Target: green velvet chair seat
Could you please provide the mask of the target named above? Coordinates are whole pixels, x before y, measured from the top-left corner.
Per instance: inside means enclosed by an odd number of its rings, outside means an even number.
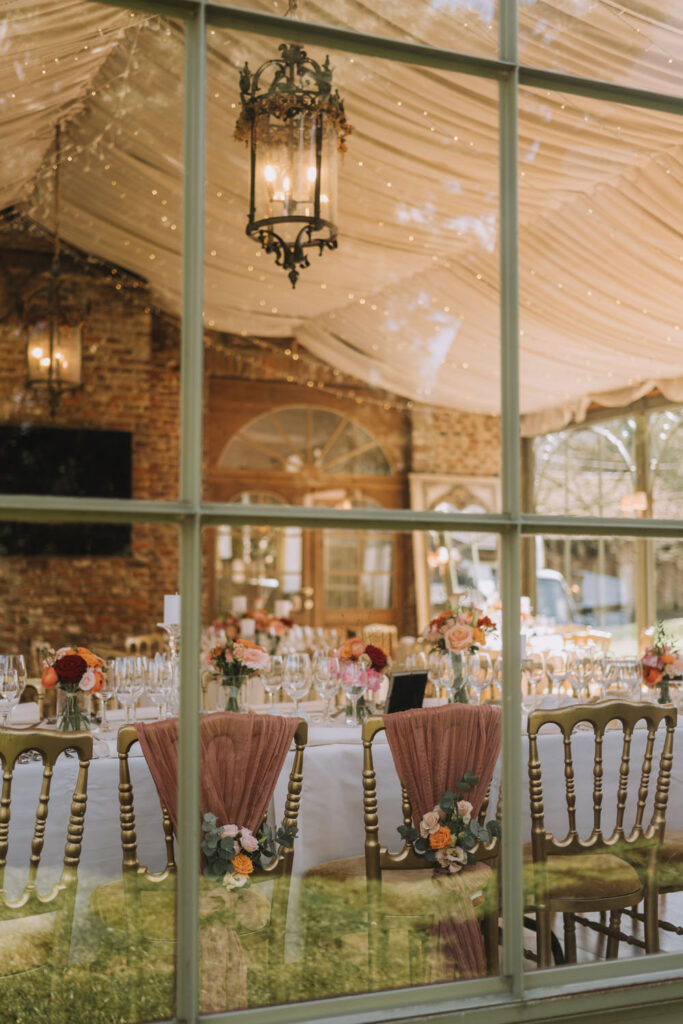
[[[545,865],[534,865],[531,856],[531,848],[529,844],[524,851],[524,891],[526,908],[532,910],[534,906],[534,880],[536,871],[547,870],[551,905],[554,910],[584,913],[595,909],[600,900],[623,900],[623,907],[631,906],[643,898],[643,889],[641,881],[635,868],[621,857],[608,853],[585,853],[548,856]]]

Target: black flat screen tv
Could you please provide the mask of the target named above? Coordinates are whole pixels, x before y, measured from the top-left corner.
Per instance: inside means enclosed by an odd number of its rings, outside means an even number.
[[[132,485],[132,434],[128,432],[52,428],[17,425],[0,427],[0,493],[42,495],[123,498],[130,498]],[[131,525],[68,523],[20,523],[12,521],[0,521],[0,555],[77,555],[125,555],[130,553]]]

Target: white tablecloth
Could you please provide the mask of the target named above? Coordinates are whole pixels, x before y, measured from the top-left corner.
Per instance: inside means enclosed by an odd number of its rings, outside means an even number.
[[[299,876],[321,861],[362,854],[364,837],[362,798],[362,748],[359,730],[342,726],[312,726],[304,759],[304,774],[294,872]],[[95,758],[90,767],[84,841],[79,872],[79,889],[84,900],[95,885],[121,876],[121,853],[118,808],[118,760],[114,755]],[[24,885],[43,765],[36,762],[16,767],[11,806],[8,888],[10,896]],[[140,754],[130,757],[140,861],[153,869],[160,869],[165,861],[159,802],[146,762]],[[45,846],[39,879],[41,892],[57,878],[63,855],[69,806],[78,766],[76,758],[59,763],[53,779]],[[399,844],[396,828],[402,821],[400,789],[385,736],[380,734],[373,746],[377,780],[381,841],[395,847]],[[539,741],[545,786],[546,828],[561,836],[567,828],[561,735],[543,735]],[[586,836],[592,828],[592,799],[593,733],[577,732],[573,747],[577,780],[578,826]],[[603,786],[606,828],[613,822],[618,779],[617,768],[623,735],[616,730],[606,734]],[[670,827],[683,828],[683,729],[677,730],[667,821]],[[279,819],[284,807],[291,753],[275,790],[275,811]],[[644,729],[635,731],[630,763],[639,770],[646,734]],[[528,789],[526,770],[527,742],[524,738],[524,799],[526,836],[529,832]],[[632,792],[626,821],[633,821],[636,793]],[[490,808],[495,809],[495,791]]]

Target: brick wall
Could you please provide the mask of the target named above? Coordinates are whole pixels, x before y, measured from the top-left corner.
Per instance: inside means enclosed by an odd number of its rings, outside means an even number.
[[[442,407],[415,405],[411,412],[411,436],[412,468],[414,472],[451,474],[479,476],[500,476],[500,419],[494,416],[453,411]]]
[[[7,250],[0,255],[6,272],[0,280],[0,309],[7,312],[0,326],[0,364],[3,368],[0,390],[0,423],[132,431],[132,493],[135,498],[171,498],[177,495],[178,428],[177,423],[178,398],[177,347],[161,332],[155,331],[145,286],[116,288],[116,282],[109,273],[86,273],[65,262],[63,293],[74,301],[83,319],[83,390],[62,398],[55,419],[51,421],[45,395],[25,387],[25,350],[11,293],[30,288],[32,268],[37,281],[46,269],[45,253]],[[177,556],[176,529],[168,526],[133,525],[130,555],[123,557],[22,557],[9,555],[0,559],[0,650],[28,650],[31,639],[39,637],[55,643],[79,639],[94,645],[119,646],[125,635],[153,630],[163,610],[163,594],[177,589]]]

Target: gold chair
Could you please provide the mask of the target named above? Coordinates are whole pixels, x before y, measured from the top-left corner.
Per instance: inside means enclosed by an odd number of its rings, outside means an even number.
[[[142,655],[150,657],[164,649],[164,637],[159,633],[154,632],[152,633],[127,636],[124,641],[125,655]]]
[[[363,627],[362,632],[362,638],[365,643],[372,644],[381,648],[393,659],[396,653],[398,642],[398,630],[395,625],[391,625],[379,623],[372,623]]]
[[[0,805],[0,974],[6,986],[10,978],[43,969],[50,972],[51,1020],[67,1019],[69,1009],[65,997],[65,978],[68,965],[77,886],[77,872],[80,859],[86,806],[88,769],[93,747],[92,736],[83,732],[66,734],[42,730],[17,732],[0,729],[0,757],[3,767],[2,799]],[[7,899],[5,877],[9,840],[12,785],[15,766],[19,757],[30,751],[39,753],[44,764],[42,783],[36,814],[27,881],[22,894],[16,899]],[[72,797],[61,877],[47,894],[38,894],[37,879],[43,848],[52,780],[58,757],[68,749],[77,751],[79,759],[79,769]]]
[[[538,966],[549,967],[551,952],[551,913],[563,913],[566,961],[576,963],[576,921],[589,912],[610,913],[606,954],[609,959],[617,957],[621,914],[644,900],[646,952],[658,951],[657,902],[657,860],[664,833],[677,711],[673,707],[621,701],[607,701],[595,704],[534,711],[528,717],[530,798],[533,842],[525,849],[525,909],[536,914]],[[559,726],[563,740],[565,791],[569,828],[567,836],[559,841],[545,827],[541,768],[537,734],[547,723]],[[595,735],[592,796],[593,804],[593,826],[589,838],[581,839],[577,827],[577,798],[571,740],[572,732],[581,723],[588,723]],[[608,724],[618,721],[623,732],[615,826],[610,837],[602,832],[603,788],[603,741]],[[629,788],[632,737],[636,724],[643,720],[647,723],[647,735],[640,773],[635,822],[627,835],[624,820]],[[653,766],[655,734],[662,724],[667,729],[658,763],[654,808],[648,825],[644,824],[645,809]],[[638,856],[643,867],[639,874],[629,861]]]
[[[410,976],[406,983],[418,984],[425,979],[429,938],[440,908],[449,903],[449,887],[456,884],[470,901],[482,923],[489,974],[498,974],[498,872],[500,847],[497,839],[489,846],[480,845],[475,852],[478,863],[454,876],[433,877],[433,867],[406,842],[397,854],[380,845],[376,777],[372,754],[373,739],[386,728],[383,716],[371,716],[363,723],[362,736],[364,755],[362,780],[363,784],[365,837],[364,856],[335,860],[317,866],[306,873],[306,900],[308,916],[321,918],[322,931],[336,938],[328,920],[327,910],[343,930],[367,930],[369,987],[386,987],[389,933],[392,925],[407,933]],[[405,787],[401,782],[403,825],[412,826],[412,810]],[[428,980],[447,980],[439,971],[432,966]],[[307,934],[307,949],[318,944],[318,935]],[[491,872],[478,870],[485,863],[493,867]],[[391,881],[383,879],[383,872],[391,872]],[[481,822],[486,809],[486,800],[479,815]]]
[[[155,954],[172,970],[175,947],[175,865],[173,829],[167,807],[161,806],[166,863],[162,871],[155,873],[139,863],[138,857],[133,788],[129,768],[129,752],[138,739],[135,725],[126,725],[119,730],[117,744],[119,763],[119,794],[123,879],[101,886],[92,893],[90,908],[106,926],[126,933],[128,967],[135,980],[129,987],[132,1020],[137,1020],[137,996],[145,977],[145,958]],[[255,883],[238,895],[216,885],[213,879],[202,877],[200,897],[200,933],[203,953],[211,950],[216,931],[223,937],[227,926],[239,937],[232,944],[231,955],[240,958],[243,950],[267,941],[267,963],[272,975],[284,968],[285,927],[294,851],[280,848],[276,858],[264,868],[255,870],[250,880]],[[302,784],[303,756],[308,734],[307,722],[300,721],[294,737],[295,755],[289,778],[283,825],[293,827],[297,824]],[[229,973],[222,989],[215,975],[208,979],[202,970],[202,1012],[210,1012],[230,1008],[231,990]],[[274,880],[272,901],[262,894],[259,883]]]
[[[604,652],[608,651],[611,643],[612,635],[610,632],[597,629],[591,627],[581,628],[571,628],[564,629],[564,639],[566,643],[582,647],[592,645],[597,647]]]

